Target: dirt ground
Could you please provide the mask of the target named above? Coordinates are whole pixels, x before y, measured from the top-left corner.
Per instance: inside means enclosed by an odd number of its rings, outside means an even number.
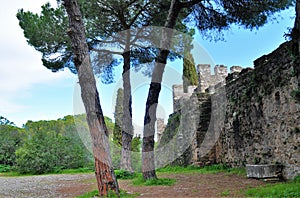
[[[133,186],[131,180],[119,180],[120,188],[130,193],[139,193],[140,197],[163,198],[172,198],[176,197],[180,198],[193,197],[245,197],[243,191],[248,188],[265,185],[265,182],[252,179],[248,179],[244,177],[231,174],[222,173],[214,174],[196,174],[186,173],[184,174],[158,174],[158,177],[163,178],[176,178],[176,183],[172,186]],[[0,177],[0,198],[5,197],[74,197],[97,189],[94,174],[76,174],[74,175],[49,175],[26,177]]]
[[[247,178],[231,174],[221,173],[216,174],[159,174],[159,178],[176,178],[176,183],[172,186],[133,186],[131,180],[119,180],[119,184],[120,188],[130,193],[139,193],[140,197],[163,198],[172,198],[176,197],[180,198],[193,197],[245,197],[243,191],[246,189],[263,185],[265,185],[265,182]],[[89,191],[97,189],[95,181],[93,178],[88,180],[83,181],[83,184],[79,184],[74,186],[64,187],[58,190],[63,194],[71,196],[75,196],[79,194],[84,190]]]

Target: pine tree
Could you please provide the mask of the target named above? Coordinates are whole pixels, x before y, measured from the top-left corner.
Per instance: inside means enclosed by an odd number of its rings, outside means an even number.
[[[77,0],[64,0],[64,5],[68,14],[69,22],[68,34],[70,38],[72,46],[72,50],[74,55],[74,63],[76,70],[78,73],[79,82],[81,89],[81,95],[87,115],[87,120],[91,137],[93,142],[93,150],[95,161],[95,173],[100,197],[101,196],[106,196],[110,190],[114,191],[119,195],[119,189],[112,165],[112,161],[110,153],[110,148],[108,138],[108,131],[105,123],[102,109],[100,103],[99,94],[96,85],[96,80],[95,80],[91,65],[91,60],[89,54],[89,50],[85,33],[85,28],[79,6]]]

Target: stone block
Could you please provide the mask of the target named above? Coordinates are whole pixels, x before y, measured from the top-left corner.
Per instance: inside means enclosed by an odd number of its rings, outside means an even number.
[[[247,164],[246,167],[247,178],[256,178],[258,179],[280,177],[282,176],[282,172],[283,166],[281,165],[269,164],[257,165]]]

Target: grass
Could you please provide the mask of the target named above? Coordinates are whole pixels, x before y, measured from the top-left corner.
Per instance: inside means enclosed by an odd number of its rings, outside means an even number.
[[[221,164],[216,164],[218,165],[214,165],[202,167],[201,168],[193,166],[182,167],[180,166],[168,166],[157,170],[158,173],[163,173],[174,174],[172,173],[179,174],[189,173],[208,174],[213,174],[223,172],[230,174],[236,174],[240,176],[246,176],[246,172],[245,168],[230,168],[225,165]]]
[[[41,174],[41,175],[58,174],[71,174],[86,173],[90,173],[94,172],[94,170],[90,168],[79,168],[77,169],[65,169],[54,171],[56,172]],[[12,170],[8,172],[0,172],[0,176],[6,177],[10,177],[27,176],[31,176],[36,175],[38,174],[29,174],[31,173],[22,174],[18,172]]]
[[[85,173],[90,173],[94,172],[94,169],[93,169],[86,167],[86,168],[70,169],[63,169],[58,171],[54,173],[51,174],[70,174]]]
[[[98,197],[99,195],[98,190],[94,190],[96,191],[88,192],[86,193],[77,197],[78,198],[91,198]],[[125,198],[134,198],[140,195],[139,194],[139,193],[132,194],[128,194],[126,191],[120,190],[120,197]],[[107,198],[108,197],[109,198],[118,198],[118,196],[114,193],[116,192],[110,191],[109,190]]]
[[[114,170],[115,174],[117,179],[124,179],[122,180],[132,179],[136,178],[138,176],[137,173],[132,173],[128,171],[124,170]]]
[[[226,197],[230,195],[230,191],[228,190],[226,190],[222,192],[219,194],[223,197]]]
[[[246,192],[246,195],[250,197],[258,197],[256,198],[263,197],[282,198],[286,198],[288,197],[293,198],[300,197],[300,175],[298,175],[294,180],[294,181],[284,183],[274,184],[269,184],[265,186],[261,187],[248,189]]]
[[[165,178],[161,178],[145,180],[144,179],[142,176],[143,175],[139,175],[138,177],[133,180],[133,185],[140,186],[172,186],[176,181],[175,179]]]

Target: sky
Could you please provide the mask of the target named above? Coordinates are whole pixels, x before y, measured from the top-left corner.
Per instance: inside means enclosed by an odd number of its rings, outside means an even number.
[[[42,0],[15,0],[7,1],[1,0],[0,24],[2,28],[0,34],[0,115],[5,117],[20,127],[29,120],[48,120],[61,118],[67,115],[72,115],[81,109],[80,105],[77,101],[79,96],[78,89],[77,77],[66,69],[55,73],[48,70],[42,65],[41,58],[41,54],[32,47],[28,45],[22,30],[19,26],[16,16],[18,9],[22,8],[26,11],[31,11],[35,13],[40,13],[40,6],[49,1]],[[279,45],[285,41],[284,33],[288,31],[287,28],[292,27],[294,22],[294,7],[281,13],[278,22],[270,22],[258,30],[252,31],[237,27],[233,27],[230,31],[225,32],[223,41],[216,42],[202,39],[201,35],[197,34],[194,41],[195,46],[193,53],[196,64],[202,63],[217,64],[221,64],[229,66],[238,65],[244,67],[253,67],[253,61],[263,55],[271,52],[276,49]],[[168,65],[164,73],[162,93],[159,100],[158,117],[164,118],[166,122],[173,109],[172,102],[172,85],[181,83],[181,79],[182,61],[176,61]],[[142,128],[146,98],[149,85],[149,79],[140,74],[134,73],[132,75],[133,90],[133,118],[136,131],[140,132]],[[104,114],[109,117],[113,118],[115,99],[117,90],[121,85],[121,69],[116,69],[115,79],[115,83],[106,85],[98,81],[98,86],[100,95],[100,99]],[[50,3],[56,6],[56,1],[51,0]]]

